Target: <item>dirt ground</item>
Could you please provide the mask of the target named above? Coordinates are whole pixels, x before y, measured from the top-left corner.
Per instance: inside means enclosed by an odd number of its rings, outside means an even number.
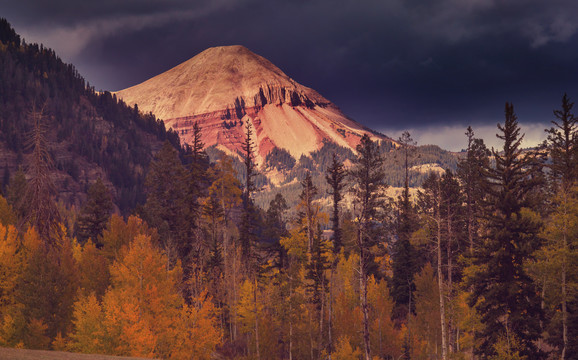
[[[145,360],[140,358],[118,357],[112,356],[89,354],[80,354],[64,352],[35,350],[19,349],[0,348],[0,360]]]

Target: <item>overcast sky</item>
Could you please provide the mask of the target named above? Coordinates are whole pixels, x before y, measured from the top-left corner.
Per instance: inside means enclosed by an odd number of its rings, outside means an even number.
[[[543,137],[543,129],[552,118],[552,110],[559,107],[564,91],[573,99],[578,98],[578,0],[219,0],[104,0],[90,1],[68,0],[0,0],[0,16],[5,17],[28,42],[39,42],[54,49],[67,62],[73,63],[84,77],[99,90],[119,90],[136,84],[173,67],[212,46],[241,44],[271,61],[299,83],[314,88],[358,122],[394,137],[404,130],[410,130],[419,143],[435,143],[445,148],[457,150],[465,147],[465,128],[469,125],[491,145],[495,144],[496,123],[503,122],[504,102],[512,102],[528,139],[535,142]]]

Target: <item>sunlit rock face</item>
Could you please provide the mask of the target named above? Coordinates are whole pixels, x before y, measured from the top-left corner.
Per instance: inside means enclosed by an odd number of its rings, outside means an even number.
[[[254,131],[254,140],[257,152],[257,160],[260,164],[266,155],[275,147],[283,148],[297,159],[303,154],[307,154],[320,148],[325,140],[354,149],[365,132],[375,139],[387,137],[375,133],[347,117],[337,107],[314,90],[297,83],[269,61],[242,46],[211,47],[187,61],[138,85],[116,92],[117,96],[132,106],[136,103],[141,111],[151,112],[164,121],[166,125],[177,131],[184,142],[189,143],[192,137],[192,126],[196,121],[200,125],[205,146],[217,145],[221,149],[229,153],[239,153],[244,140],[245,124],[252,124]]]

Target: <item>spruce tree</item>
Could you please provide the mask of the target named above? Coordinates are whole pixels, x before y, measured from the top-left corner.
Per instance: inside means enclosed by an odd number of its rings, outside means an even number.
[[[96,182],[89,187],[87,200],[80,213],[77,222],[77,235],[78,239],[81,243],[85,243],[90,238],[99,249],[103,246],[100,237],[107,224],[113,209],[112,199],[109,190],[99,177]]]
[[[359,274],[360,284],[360,300],[363,317],[363,328],[364,358],[368,360],[372,359],[371,354],[369,326],[369,312],[367,296],[367,282],[369,273],[374,262],[374,255],[371,248],[377,244],[376,221],[378,212],[383,205],[384,190],[386,186],[384,182],[385,174],[383,167],[383,159],[380,153],[378,145],[370,139],[365,133],[356,149],[359,155],[350,174],[353,185],[352,190],[355,197],[354,204],[357,223],[357,248],[359,252],[360,262]]]
[[[328,168],[326,174],[326,180],[330,188],[328,192],[332,197],[332,211],[330,219],[332,223],[332,227],[333,233],[332,237],[333,245],[333,261],[331,265],[328,311],[328,339],[327,350],[330,357],[333,350],[333,278],[338,261],[342,246],[342,231],[340,225],[340,203],[342,199],[342,193],[345,187],[345,180],[347,173],[342,162],[338,158],[335,152],[333,153],[331,165]]]
[[[187,265],[191,261],[190,257],[193,245],[187,235],[190,224],[187,221],[187,217],[182,215],[187,213],[189,205],[186,201],[187,188],[186,183],[187,175],[177,152],[167,139],[151,163],[146,179],[147,201],[144,206],[144,217],[150,225],[157,228],[164,242],[163,246],[167,252],[170,260],[174,262],[176,255],[181,260],[185,271],[187,271]]]
[[[193,226],[195,226],[195,220],[197,219],[200,212],[199,197],[201,197],[203,189],[206,187],[206,172],[209,165],[208,155],[203,151],[204,145],[202,141],[202,134],[200,126],[196,121],[192,128],[193,134],[192,142],[188,149],[187,157],[189,162],[188,164],[189,176],[189,187],[188,191],[191,221],[193,219]]]
[[[572,264],[577,252],[575,237],[572,233],[572,228],[576,225],[571,222],[573,206],[578,200],[576,187],[578,176],[578,133],[577,118],[572,111],[574,104],[565,93],[562,99],[562,108],[553,112],[557,120],[552,121],[553,126],[545,131],[548,133],[546,147],[551,159],[549,176],[551,189],[555,194],[552,208],[551,221],[559,224],[558,231],[546,231],[549,243],[545,250],[550,250],[545,260],[557,273],[555,277],[559,276],[561,297],[556,305],[562,312],[561,325],[562,329],[561,359],[567,358],[569,354],[575,353],[578,348],[576,341],[571,342],[570,339],[576,338],[578,331],[578,326],[568,319],[570,315],[576,312],[576,296],[572,302],[571,289],[576,283],[576,278],[571,274]]]
[[[480,218],[478,214],[480,213],[481,205],[485,194],[481,185],[483,178],[482,169],[489,167],[489,160],[490,152],[485,145],[482,139],[478,139],[474,137],[474,132],[469,125],[465,134],[468,139],[467,156],[458,162],[458,170],[457,175],[463,185],[463,191],[465,196],[466,212],[465,217],[469,250],[468,256],[473,256],[474,246],[478,239],[478,234]]]
[[[45,246],[53,244],[60,235],[60,230],[59,223],[61,219],[59,212],[53,199],[55,188],[51,173],[53,169],[53,161],[48,149],[47,133],[48,129],[44,117],[44,107],[38,111],[34,105],[29,115],[34,124],[34,129],[28,141],[28,147],[32,149],[32,160],[27,172],[28,181],[23,199],[22,206],[24,213],[21,219],[21,225],[28,224],[36,228]]]
[[[256,175],[256,166],[254,156],[254,149],[253,130],[251,124],[247,122],[245,136],[245,140],[242,146],[243,150],[244,162],[246,174],[244,190],[242,196],[242,207],[241,222],[239,228],[239,237],[243,261],[249,272],[255,272],[258,261],[258,254],[256,250],[258,239],[257,233],[258,219],[258,212],[252,196],[256,188],[254,178]]]
[[[530,196],[533,190],[538,184],[532,176],[534,157],[522,152],[520,145],[523,138],[512,105],[506,102],[504,125],[498,124],[500,134],[496,136],[504,142],[502,151],[492,150],[492,154],[495,159],[495,165],[484,169],[484,189],[487,193],[484,214],[486,224],[482,241],[475,248],[474,268],[475,272],[468,280],[473,289],[473,293],[470,299],[470,306],[474,306],[481,317],[482,327],[477,336],[480,340],[476,351],[479,355],[490,356],[495,355],[497,350],[495,345],[506,342],[511,352],[516,352],[534,359],[542,358],[543,354],[536,348],[535,341],[540,337],[542,313],[538,289],[526,271],[526,265],[540,245],[538,234],[541,224],[529,207],[532,203]]]
[[[347,173],[342,162],[340,162],[336,154],[334,152],[332,159],[332,163],[327,169],[326,180],[330,188],[328,192],[332,197],[332,209],[331,218],[333,234],[333,248],[335,254],[339,254],[342,246],[342,237],[340,225],[340,203],[342,199],[342,192],[345,186],[345,180]]]
[[[300,200],[298,213],[298,217],[301,227],[305,230],[308,241],[307,253],[309,259],[311,258],[314,235],[316,230],[316,221],[319,209],[313,205],[313,200],[318,196],[318,188],[313,183],[311,173],[307,171],[304,179],[301,181],[302,191],[299,197]]]
[[[191,145],[187,147],[187,153],[185,159],[188,163],[186,165],[186,181],[188,185],[183,196],[186,197],[186,209],[180,216],[187,225],[182,230],[182,237],[190,238],[188,246],[182,249],[183,260],[194,248],[193,243],[197,245],[197,254],[191,254],[195,261],[199,260],[199,244],[202,240],[199,227],[200,227],[199,220],[202,214],[203,210],[200,200],[208,186],[208,181],[207,170],[209,166],[209,160],[207,154],[203,151],[204,145],[202,141],[202,133],[199,123],[195,122],[192,129],[193,133]],[[186,266],[183,270],[188,271]],[[182,263],[187,266],[186,262]]]
[[[286,265],[287,251],[280,243],[280,239],[289,235],[286,224],[285,215],[289,207],[284,197],[278,192],[270,204],[265,216],[265,225],[264,236],[268,244],[269,249],[273,254],[275,261],[273,265],[279,269],[283,269]]]
[[[415,288],[413,278],[417,268],[416,259],[416,251],[410,241],[411,236],[417,229],[418,223],[415,209],[410,198],[409,189],[409,165],[415,143],[408,132],[404,132],[399,141],[403,150],[405,172],[404,187],[402,194],[397,201],[396,241],[393,246],[393,252],[392,256],[393,264],[392,290],[391,293],[396,305],[393,317],[397,320],[404,320],[409,318],[409,313],[412,312],[411,305],[413,296],[412,294]]]

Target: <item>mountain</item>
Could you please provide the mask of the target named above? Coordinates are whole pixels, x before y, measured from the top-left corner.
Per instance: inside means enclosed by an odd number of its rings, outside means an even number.
[[[84,201],[86,189],[98,178],[102,178],[112,194],[115,204],[124,212],[129,212],[136,204],[144,201],[144,179],[152,156],[167,138],[175,147],[180,148],[178,134],[166,130],[163,123],[151,115],[144,115],[135,108],[127,105],[108,92],[97,92],[78,73],[72,65],[64,63],[54,51],[37,44],[26,44],[6,20],[0,18],[0,169],[2,176],[1,190],[6,192],[8,183],[19,168],[26,170],[31,161],[30,135],[35,125],[30,111],[42,109],[43,120],[50,158],[53,163],[51,177],[55,184],[58,201],[79,206]]]
[[[139,109],[163,119],[166,125],[178,132],[183,142],[187,143],[191,141],[193,123],[198,122],[201,128],[205,146],[215,145],[226,153],[239,153],[244,139],[245,123],[251,123],[255,130],[256,157],[258,163],[263,164],[266,156],[275,149],[283,149],[296,159],[322,148],[324,143],[331,142],[343,147],[353,150],[365,132],[375,139],[393,141],[385,136],[374,132],[349,118],[336,106],[317,92],[296,82],[268,60],[241,46],[224,46],[210,48],[181,64],[138,85],[116,92],[117,96],[130,105],[137,104]]]

